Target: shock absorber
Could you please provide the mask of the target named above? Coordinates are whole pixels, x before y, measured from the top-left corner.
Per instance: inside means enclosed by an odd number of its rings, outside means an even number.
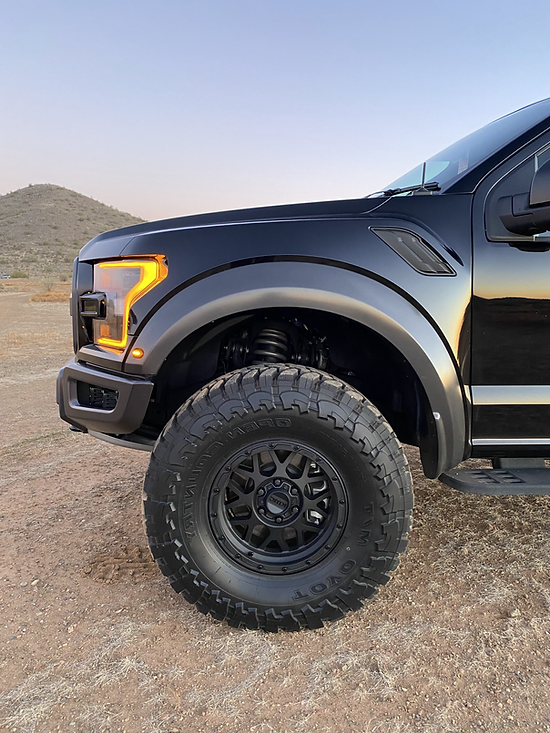
[[[252,364],[275,363],[282,363],[291,361],[291,343],[287,334],[283,331],[272,328],[264,328],[258,333],[253,342],[250,357]]]

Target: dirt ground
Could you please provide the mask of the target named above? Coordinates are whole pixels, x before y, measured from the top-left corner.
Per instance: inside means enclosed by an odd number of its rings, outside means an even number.
[[[174,594],[149,557],[141,519],[141,486],[149,454],[111,446],[67,429],[57,416],[55,380],[58,368],[72,355],[68,304],[29,301],[29,292],[0,291],[0,396],[3,417],[0,427],[0,730],[28,732],[60,731],[150,733],[175,731],[232,733],[339,732],[434,733],[440,731],[550,731],[550,564],[550,497],[503,498],[466,496],[422,476],[415,450],[407,451],[415,477],[416,505],[410,546],[391,583],[360,611],[322,630],[278,635],[232,629],[201,614]]]

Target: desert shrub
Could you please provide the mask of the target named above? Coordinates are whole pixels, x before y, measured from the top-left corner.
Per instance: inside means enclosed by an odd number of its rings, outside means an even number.
[[[28,278],[29,276],[28,274],[24,272],[19,270],[16,270],[11,273],[11,277],[14,278]]]

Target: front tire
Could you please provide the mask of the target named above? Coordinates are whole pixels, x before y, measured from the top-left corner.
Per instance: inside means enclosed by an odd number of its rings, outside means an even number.
[[[315,369],[291,365],[249,367],[218,378],[188,400],[167,424],[155,446],[145,481],[145,520],[151,552],[174,589],[200,610],[235,626],[272,631],[322,627],[324,621],[339,619],[348,611],[357,609],[387,581],[407,543],[413,503],[411,478],[403,451],[387,422],[366,398],[342,381]]]

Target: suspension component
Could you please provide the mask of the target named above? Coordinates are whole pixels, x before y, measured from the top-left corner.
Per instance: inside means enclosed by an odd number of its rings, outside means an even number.
[[[327,368],[329,353],[325,337],[312,332],[305,324],[297,321],[271,320],[264,319],[260,321],[251,321],[239,332],[232,332],[222,346],[220,353],[220,369],[221,373],[251,365],[292,363],[310,366],[323,370]]]
[[[283,331],[272,328],[263,328],[257,335],[251,347],[251,364],[278,363],[290,362],[292,358],[291,342],[288,335]]]

